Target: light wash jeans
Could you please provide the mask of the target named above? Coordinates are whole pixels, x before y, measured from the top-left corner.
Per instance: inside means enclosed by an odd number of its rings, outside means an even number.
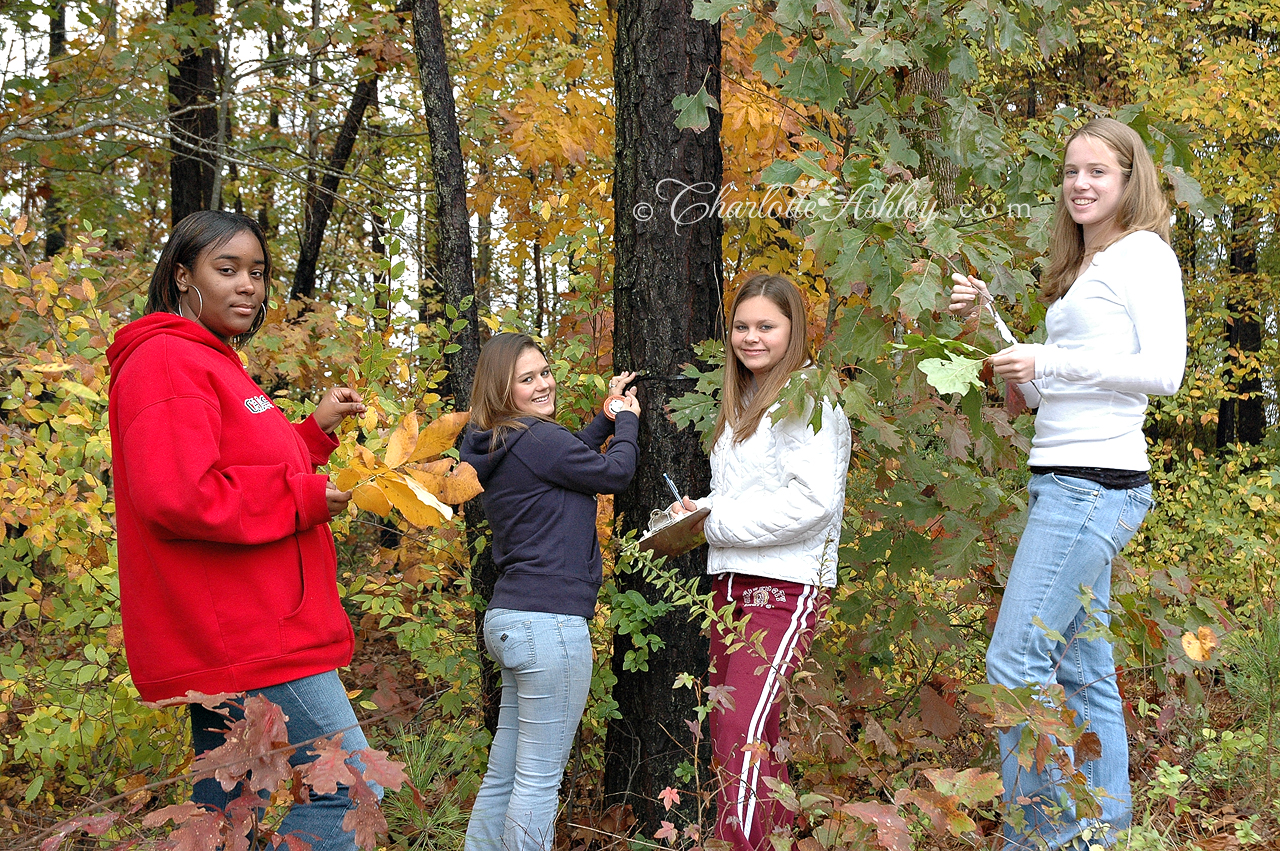
[[[1006,848],[1019,849],[1069,847],[1087,826],[1100,827],[1092,842],[1111,843],[1114,832],[1127,826],[1132,815],[1128,768],[1128,744],[1112,648],[1104,638],[1085,639],[1076,636],[1090,618],[1080,600],[1082,586],[1092,590],[1092,617],[1108,625],[1112,560],[1136,532],[1152,502],[1150,485],[1127,490],[1112,490],[1090,481],[1051,473],[1031,476],[1028,522],[1018,546],[986,659],[989,682],[1011,688],[1060,683],[1077,720],[1100,737],[1102,756],[1081,766],[1090,787],[1096,789],[1102,809],[1101,820],[1077,820],[1074,804],[1054,782],[1061,777],[1047,766],[1044,773],[1020,769],[1016,752],[1023,724],[998,734],[1006,805],[1015,808],[1019,797],[1033,801],[1022,806],[1026,821],[1024,832],[1005,824]],[[1067,639],[1066,645],[1048,637],[1035,618]]]
[[[593,660],[587,621],[579,616],[489,608],[484,619],[485,645],[502,670],[502,693],[498,726],[491,748],[488,767],[472,811],[463,851],[546,851],[552,847],[559,788],[589,691]]]
[[[343,730],[342,748],[350,752],[369,747],[336,670],[272,686],[251,690],[246,694],[263,696],[280,707],[288,718],[287,729],[290,742],[303,742]],[[309,843],[313,851],[355,851],[355,834],[342,830],[342,821],[354,803],[350,800],[348,787],[340,785],[334,794],[311,794],[309,803],[293,806],[280,825],[277,833],[282,837],[292,834]],[[227,721],[222,715],[197,704],[190,704],[193,747],[197,756],[224,743]],[[240,786],[227,793],[215,779],[207,779],[194,784],[192,802],[222,809],[241,794]],[[319,756],[308,747],[295,752],[288,762],[297,767],[313,761]],[[363,763],[353,756],[346,761],[358,769],[363,769]],[[381,799],[382,788],[369,782],[370,789]],[[234,717],[244,717],[239,706],[230,708]]]

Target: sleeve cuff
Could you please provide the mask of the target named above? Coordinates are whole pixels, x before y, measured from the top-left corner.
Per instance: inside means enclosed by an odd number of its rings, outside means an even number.
[[[309,416],[295,427],[307,447],[313,467],[318,467],[328,462],[330,456],[340,443],[334,435],[325,433],[318,425],[313,416]]]

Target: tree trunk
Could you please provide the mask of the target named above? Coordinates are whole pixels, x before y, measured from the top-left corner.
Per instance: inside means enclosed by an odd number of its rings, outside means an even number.
[[[674,96],[696,93],[704,82],[710,95],[719,99],[720,27],[692,19],[689,0],[619,0],[615,51],[616,135],[615,193],[614,354],[615,369],[643,370],[647,379],[638,384],[642,410],[639,466],[631,487],[614,502],[626,528],[643,526],[651,509],[672,501],[661,474],[669,471],[682,491],[698,497],[709,489],[709,467],[697,435],[690,429],[679,430],[662,412],[669,399],[692,387],[678,377],[683,364],[694,360],[693,344],[719,335],[722,328],[721,220],[713,215],[677,224],[684,202],[672,213],[673,199],[683,187],[701,185],[697,202],[714,198],[722,180],[719,112],[711,112],[711,126],[700,134],[675,128]],[[632,642],[624,635],[614,639],[613,670],[618,679],[614,692],[622,716],[610,722],[606,741],[605,788],[608,803],[630,803],[644,833],[652,836],[664,814],[657,795],[664,787],[677,784],[675,769],[698,751],[686,721],[694,718],[696,691],[671,687],[680,672],[705,677],[709,644],[685,613],[675,612],[652,625],[649,632],[663,638],[664,648],[648,657],[648,671],[623,671],[624,657]],[[687,578],[705,574],[705,549],[666,562]],[[652,600],[661,593],[636,575],[623,575],[620,590],[636,589]]]
[[[327,224],[337,197],[336,192],[357,139],[366,109],[377,97],[377,74],[372,74],[358,83],[319,185],[310,184],[306,192],[304,230],[290,298],[314,298],[316,270]]]
[[[439,274],[447,303],[466,324],[451,338],[458,350],[446,356],[448,388],[455,401],[455,410],[467,410],[480,347],[478,311],[475,299],[469,216],[466,201],[466,175],[462,158],[455,102],[447,61],[444,30],[437,0],[413,0],[412,11],[415,50],[428,129],[439,222]],[[482,709],[486,726],[491,732],[496,730],[500,693],[499,674],[482,647],[482,619],[498,575],[487,545],[473,560],[471,587],[480,600],[475,609],[476,637],[482,673]],[[487,523],[480,497],[464,505],[468,544],[473,553]]]
[[[920,120],[923,128],[912,136],[913,146],[920,158],[920,171],[932,181],[935,195],[940,206],[945,209],[957,205],[957,182],[960,168],[953,160],[937,152],[929,143],[939,144],[942,140],[942,116],[946,106],[947,89],[950,83],[949,71],[934,72],[923,66],[910,71],[904,87],[907,96],[923,95],[926,100]]]
[[[1261,442],[1266,429],[1265,400],[1261,376],[1255,368],[1238,373],[1242,360],[1253,357],[1261,351],[1263,331],[1253,275],[1257,273],[1257,258],[1254,243],[1257,221],[1250,211],[1234,206],[1231,211],[1233,230],[1229,256],[1230,271],[1234,279],[1232,291],[1227,301],[1229,316],[1225,333],[1229,353],[1226,358],[1228,396],[1220,401],[1216,448],[1222,450],[1236,443],[1255,445]],[[1239,375],[1233,382],[1230,375]]]
[[[45,256],[50,259],[65,247],[67,238],[67,224],[59,172],[50,168],[46,179],[48,192],[45,207]],[[48,76],[50,83],[57,82],[59,75],[54,63],[66,54],[66,15],[65,0],[53,0],[49,9],[49,41]]]
[[[175,73],[169,74],[171,224],[175,224],[191,213],[208,208],[214,183],[215,140],[218,133],[218,117],[215,103],[217,84],[214,49],[187,48],[182,51]],[[194,0],[193,15],[212,19],[216,9],[216,0]],[[166,0],[167,17],[172,18],[176,7],[188,5],[177,0]]]

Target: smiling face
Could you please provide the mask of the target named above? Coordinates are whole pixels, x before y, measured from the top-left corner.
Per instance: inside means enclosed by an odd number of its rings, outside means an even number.
[[[179,264],[175,268],[174,277],[179,292],[182,314],[198,323],[225,342],[248,332],[257,317],[266,295],[265,260],[260,243],[252,232],[240,231],[222,245],[212,245],[200,253],[190,269]]]
[[[555,415],[556,383],[545,358],[536,348],[526,347],[520,354],[516,361],[511,386],[511,400],[513,406],[518,412],[551,418]]]
[[[753,373],[757,380],[761,379],[783,360],[787,350],[791,332],[791,322],[771,299],[760,295],[741,301],[734,315],[730,339],[731,346],[738,359]]]
[[[1114,150],[1102,140],[1088,136],[1079,136],[1068,144],[1063,170],[1063,198],[1072,220],[1081,226],[1086,246],[1098,246],[1120,232],[1116,217],[1127,182],[1127,178]]]

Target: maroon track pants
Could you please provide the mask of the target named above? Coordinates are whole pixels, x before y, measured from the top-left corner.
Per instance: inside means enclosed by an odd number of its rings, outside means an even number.
[[[795,815],[774,800],[764,781],[768,776],[789,783],[786,760],[777,758],[774,748],[780,740],[781,689],[808,650],[816,620],[828,597],[824,588],[739,574],[721,574],[713,582],[714,605],[717,610],[733,603],[733,622],[749,615],[744,635],[726,634],[722,624],[712,625],[710,686],[730,688],[727,699],[710,711],[710,729],[718,778],[716,838],[731,842],[735,851],[762,851],[771,848],[768,837],[775,828],[791,826]],[[747,643],[730,653],[727,644],[740,643],[744,637]]]

